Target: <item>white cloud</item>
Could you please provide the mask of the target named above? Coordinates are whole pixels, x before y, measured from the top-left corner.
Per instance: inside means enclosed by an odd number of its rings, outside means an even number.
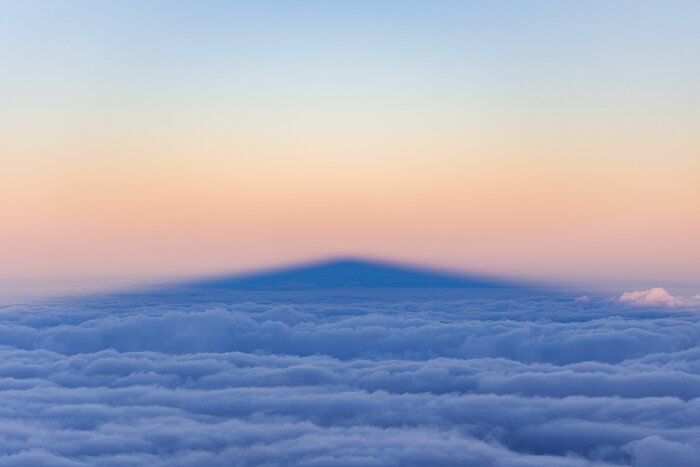
[[[624,304],[639,307],[674,307],[683,305],[684,301],[680,298],[672,295],[663,288],[656,287],[658,288],[647,289],[649,290],[625,292],[620,296],[619,301]]]
[[[674,296],[663,288],[653,288],[648,290],[625,292],[619,297],[618,301],[623,304],[638,307],[692,307],[700,305],[700,295],[696,295],[691,297]]]

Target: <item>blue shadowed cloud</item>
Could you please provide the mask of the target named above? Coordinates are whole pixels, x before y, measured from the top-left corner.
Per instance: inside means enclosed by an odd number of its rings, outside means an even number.
[[[694,466],[700,452],[700,311],[695,304],[630,306],[614,298],[590,294],[588,300],[577,300],[578,294],[519,287],[391,265],[343,260],[224,280],[195,282],[132,292],[0,308],[0,465],[136,466],[331,465],[616,466]]]

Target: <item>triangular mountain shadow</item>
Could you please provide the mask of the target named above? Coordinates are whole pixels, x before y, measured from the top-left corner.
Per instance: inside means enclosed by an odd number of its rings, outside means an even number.
[[[423,301],[432,301],[437,298],[445,300],[460,300],[466,298],[489,298],[537,297],[559,292],[542,285],[487,277],[446,272],[385,262],[350,258],[332,260],[247,274],[227,275],[188,281],[137,286],[114,293],[92,294],[70,298],[70,302],[80,302],[111,309],[118,302],[120,309],[139,309],[147,305],[166,305],[181,306],[194,303],[205,304],[216,302],[297,303],[301,300],[309,303],[335,301],[345,303],[370,300],[395,302],[408,300]]]
[[[359,287],[369,288],[376,287],[404,288],[425,287],[472,288],[518,287],[517,285],[483,277],[462,275],[400,265],[384,262],[355,259],[336,259],[327,261],[245,275],[212,278],[183,284],[189,287],[240,290],[251,290],[272,289],[281,290]]]

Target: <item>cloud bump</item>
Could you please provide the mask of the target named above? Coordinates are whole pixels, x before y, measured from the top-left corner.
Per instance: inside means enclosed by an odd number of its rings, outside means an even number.
[[[648,289],[648,290],[625,292],[619,297],[619,302],[630,306],[639,307],[665,307],[669,308],[682,307],[690,307],[700,305],[700,295],[696,295],[690,298],[671,295],[665,288],[656,288]]]

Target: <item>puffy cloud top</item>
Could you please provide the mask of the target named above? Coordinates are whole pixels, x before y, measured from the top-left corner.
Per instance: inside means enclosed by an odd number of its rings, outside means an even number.
[[[620,296],[619,301],[622,303],[634,306],[643,307],[651,307],[658,306],[673,307],[683,305],[683,300],[678,297],[672,295],[663,288],[656,287],[658,288],[647,289],[649,290],[625,292]]]

